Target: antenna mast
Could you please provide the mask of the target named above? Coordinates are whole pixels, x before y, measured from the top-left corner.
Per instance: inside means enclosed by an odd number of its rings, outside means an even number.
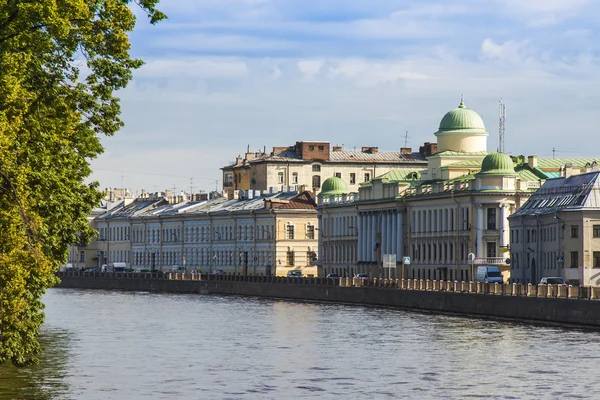
[[[405,144],[404,142],[405,146],[404,145],[405,149],[407,147],[408,137],[408,131],[406,131],[405,136]]]
[[[504,144],[505,130],[506,108],[504,103],[500,99],[499,104],[499,141],[498,152],[504,152]]]

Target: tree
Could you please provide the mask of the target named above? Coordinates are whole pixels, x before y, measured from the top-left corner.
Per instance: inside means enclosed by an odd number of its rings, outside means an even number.
[[[141,60],[131,58],[128,34],[137,23],[131,7],[138,7],[145,12],[152,25],[167,17],[156,8],[159,0],[0,0],[0,363],[9,360],[18,367],[36,362],[40,349],[37,338],[44,319],[42,297],[46,289],[58,282],[55,273],[59,266],[65,263],[70,243],[88,242],[96,232],[88,227],[87,216],[100,200],[97,182],[89,184],[83,182],[92,173],[88,162],[102,153],[101,135],[111,136],[121,127],[119,99],[114,96],[114,92],[125,87],[132,77],[132,71],[143,65]]]

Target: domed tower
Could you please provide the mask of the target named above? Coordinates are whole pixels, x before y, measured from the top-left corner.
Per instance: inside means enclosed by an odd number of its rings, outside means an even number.
[[[478,113],[466,107],[462,98],[459,106],[445,114],[440,123],[438,131],[435,134],[437,138],[437,151],[481,152],[487,150],[487,137],[489,134],[486,130],[483,120]]]
[[[478,190],[513,190],[516,186],[516,180],[519,175],[515,172],[513,160],[509,155],[502,153],[497,152],[488,154],[483,160],[481,169],[476,175],[476,186]]]
[[[334,176],[325,180],[322,185],[321,189],[320,196],[330,196],[337,195],[348,194],[349,192],[347,185],[341,178]]]

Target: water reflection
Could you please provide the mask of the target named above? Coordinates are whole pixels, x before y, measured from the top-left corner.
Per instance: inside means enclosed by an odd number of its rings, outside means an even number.
[[[67,372],[67,365],[70,334],[63,330],[45,328],[41,332],[40,341],[43,351],[40,357],[40,364],[31,367],[19,369],[7,363],[0,365],[0,399],[34,399],[38,400],[63,399],[70,399],[69,387],[65,379]]]
[[[600,382],[594,373],[600,354],[599,334],[591,332],[356,306],[281,301],[257,298],[88,291],[52,289],[45,298],[47,319],[42,338],[45,351],[40,365],[31,369],[17,370],[9,366],[0,366],[0,398],[37,399],[257,399],[293,399],[468,398],[600,398]]]

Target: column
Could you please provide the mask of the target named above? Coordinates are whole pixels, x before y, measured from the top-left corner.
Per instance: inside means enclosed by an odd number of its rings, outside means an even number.
[[[500,209],[500,247],[507,246],[509,242],[509,226],[507,217],[509,204],[503,203],[499,205]]]
[[[476,249],[477,247],[476,258],[480,258],[484,257],[483,247],[483,240],[484,218],[484,211],[483,204],[479,203],[476,206],[477,213],[476,216]]]
[[[382,258],[381,258],[383,261],[383,255],[388,253],[387,238],[387,214],[383,211],[381,219],[382,223],[381,232],[381,252]]]
[[[362,242],[364,237],[363,234],[362,229],[363,225],[362,220],[362,214],[358,214],[357,219],[357,257],[356,261],[362,261]]]
[[[374,250],[374,248],[376,241],[376,234],[377,230],[376,219],[377,217],[375,212],[372,212],[370,218],[370,222],[371,226],[369,238],[369,253],[370,255],[369,259],[372,263],[376,261],[376,254]]]
[[[321,234],[323,226],[323,216],[321,215],[319,216],[318,217],[318,224],[319,230],[317,231],[318,237],[318,258],[321,262],[321,265],[323,265],[323,235]]]
[[[398,214],[399,213],[395,212],[390,216],[392,217],[391,228],[391,249],[390,253],[392,254],[396,254],[398,253],[397,248],[397,222]],[[398,258],[397,261],[399,261]]]
[[[392,237],[393,227],[392,216],[393,218],[393,212],[389,212],[387,215],[387,227],[386,234],[387,240],[386,238],[387,246],[387,253],[391,255],[394,251],[394,245]]]

